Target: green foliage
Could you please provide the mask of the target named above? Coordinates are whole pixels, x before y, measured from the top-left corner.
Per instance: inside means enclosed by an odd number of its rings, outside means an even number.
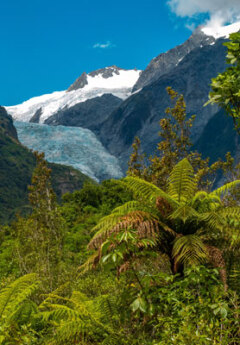
[[[31,320],[32,314],[36,313],[36,309],[29,299],[31,295],[35,292],[39,284],[36,274],[28,274],[16,280],[9,285],[4,288],[0,290],[0,344],[18,344],[22,335],[24,336],[26,329],[22,326],[28,324]],[[11,342],[14,338],[15,342]]]
[[[216,78],[212,79],[212,85],[211,83],[212,90],[209,95],[209,103],[215,103],[219,105],[226,111],[228,115],[232,117],[234,124],[235,128],[239,133],[240,123],[240,63],[240,33],[234,33],[230,35],[230,42],[224,43],[224,45],[228,48],[227,61],[231,66],[226,69],[226,71],[218,75]]]
[[[157,286],[152,288],[151,295],[156,307],[156,322],[155,331],[157,335],[154,344],[162,345],[183,344],[196,345],[219,344],[226,345],[239,343],[240,328],[238,320],[239,314],[239,298],[230,292],[227,296],[219,283],[218,271],[206,269],[205,267],[200,266],[185,272],[185,279],[180,279],[177,277],[171,278],[167,276],[162,276],[162,287]]]
[[[166,186],[167,179],[175,164],[184,158],[188,156],[191,145],[190,136],[190,131],[196,116],[192,116],[187,120],[186,105],[182,94],[180,95],[170,87],[167,87],[167,92],[174,106],[166,109],[166,116],[160,120],[160,126],[161,130],[159,134],[161,140],[157,146],[158,155],[149,158],[150,164],[148,168],[148,179],[163,188]]]
[[[197,191],[197,181],[192,168],[187,159],[183,159],[174,168],[170,175],[166,193],[153,184],[137,178],[127,177],[122,183],[133,192],[137,201],[129,202],[114,210],[110,215],[103,218],[93,229],[95,234],[89,244],[89,248],[98,250],[92,261],[93,267],[100,258],[102,263],[112,261],[120,273],[126,269],[133,268],[132,262],[137,260],[139,254],[143,256],[146,248],[148,253],[149,245],[153,251],[167,254],[172,265],[172,272],[181,272],[183,266],[193,265],[204,262],[211,262],[213,266],[221,268],[221,277],[226,289],[227,287],[225,264],[221,251],[211,245],[213,240],[226,241],[226,234],[234,242],[234,233],[236,233],[240,214],[239,208],[225,207],[220,197],[236,186],[239,182],[228,184],[209,194],[202,191]],[[230,227],[232,232],[230,236]]]
[[[166,89],[173,106],[166,109],[165,117],[160,120],[160,128],[159,137],[160,141],[157,146],[156,153],[154,156],[147,157],[146,154],[141,153],[140,140],[137,136],[133,143],[133,152],[130,158],[129,163],[128,176],[141,178],[154,184],[165,191],[167,186],[169,175],[178,162],[185,158],[190,162],[196,175],[199,187],[207,190],[211,190],[217,178],[219,177],[225,163],[220,160],[209,166],[209,158],[203,159],[201,154],[193,150],[191,139],[191,130],[195,119],[195,115],[188,117],[186,111],[186,105],[183,96],[179,94],[170,87]]]

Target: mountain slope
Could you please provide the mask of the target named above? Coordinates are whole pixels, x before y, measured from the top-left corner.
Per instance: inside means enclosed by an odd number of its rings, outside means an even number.
[[[91,99],[81,103],[76,104],[75,106],[60,110],[55,114],[46,119],[44,123],[50,125],[76,126],[86,128],[93,130],[97,132],[99,128],[102,124],[118,106],[122,103],[122,99],[119,98],[111,94],[105,94],[101,96]]]
[[[138,80],[134,86],[133,91],[139,90],[145,86],[150,84],[155,81],[163,75],[166,74],[173,69],[193,50],[200,47],[201,48],[205,46],[214,45],[219,38],[225,39],[229,38],[229,34],[240,30],[240,23],[236,23],[231,25],[215,28],[202,27],[198,27],[193,33],[188,40],[187,40],[182,44],[175,47],[166,52],[159,55],[151,61],[145,70],[141,74]]]
[[[199,139],[195,143],[194,147],[197,151],[202,153],[204,158],[209,157],[211,164],[220,158],[224,159],[227,152],[231,152],[232,156],[236,156],[239,152],[240,137],[234,129],[233,125],[233,121],[231,117],[225,114],[225,113],[222,109],[211,118],[205,127]]]
[[[100,139],[111,153],[120,158],[123,167],[126,168],[126,163],[131,151],[131,145],[135,136],[138,135],[142,142],[142,146],[144,151],[149,154],[153,153],[158,141],[159,121],[165,114],[165,109],[171,105],[166,92],[166,87],[170,86],[183,95],[186,101],[188,114],[196,114],[197,116],[193,130],[193,138],[195,142],[200,136],[205,126],[213,115],[218,111],[216,106],[203,107],[204,103],[207,102],[211,79],[224,70],[226,66],[225,63],[226,49],[223,45],[224,39],[219,39],[212,45],[208,45],[194,49],[173,69],[169,72],[163,75],[157,80],[131,96],[120,105],[102,125],[100,133]]]
[[[27,210],[27,206],[28,201],[27,196],[27,187],[30,183],[33,170],[36,164],[34,154],[25,147],[20,144],[17,137],[15,128],[13,125],[12,118],[8,115],[3,107],[0,107],[0,223],[7,221],[13,218],[17,211],[21,212]],[[69,167],[61,166],[54,164],[48,164],[52,170],[52,183],[54,189],[59,198],[64,193],[73,191],[76,189],[80,189],[85,181],[90,181],[90,179],[76,170]]]

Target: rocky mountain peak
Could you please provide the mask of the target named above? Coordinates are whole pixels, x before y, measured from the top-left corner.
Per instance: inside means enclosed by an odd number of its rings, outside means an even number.
[[[83,88],[88,84],[87,77],[87,73],[85,72],[83,72],[79,78],[77,78],[75,82],[71,85],[70,86],[67,90],[68,92],[82,88]]]
[[[113,65],[108,67],[107,67],[96,70],[89,73],[83,72],[82,75],[78,78],[76,80],[68,89],[67,92],[83,88],[88,84],[88,76],[92,77],[93,78],[97,76],[99,76],[105,79],[107,79],[112,77],[115,75],[120,75],[120,71],[125,71],[127,70],[117,67],[119,66]]]
[[[184,58],[188,54],[194,49],[208,45],[214,44],[216,40],[214,37],[206,35],[203,31],[201,27],[198,27],[189,38],[188,40],[172,49],[164,53],[162,53],[150,61],[150,62],[146,69],[141,73],[140,77],[137,82],[133,87],[133,91],[136,91],[151,83],[155,81],[163,75],[168,73],[180,63]]]

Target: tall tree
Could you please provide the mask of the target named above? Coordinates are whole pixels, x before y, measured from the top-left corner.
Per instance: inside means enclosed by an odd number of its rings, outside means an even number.
[[[32,207],[32,214],[27,218],[19,218],[15,226],[17,230],[18,242],[17,250],[20,269],[24,273],[37,272],[39,276],[48,281],[48,286],[52,290],[60,278],[61,266],[63,254],[63,248],[62,248],[64,232],[64,223],[57,206],[56,197],[52,189],[50,179],[51,169],[48,168],[43,154],[35,153],[37,161],[37,165],[33,173],[32,179],[32,183],[29,187],[29,200]]]

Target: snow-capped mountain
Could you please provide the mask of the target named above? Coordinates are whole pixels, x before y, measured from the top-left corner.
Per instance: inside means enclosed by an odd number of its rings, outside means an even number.
[[[143,151],[149,154],[153,154],[159,139],[159,122],[161,118],[165,116],[165,109],[172,105],[165,89],[169,86],[183,95],[187,105],[187,113],[197,115],[192,130],[193,135],[192,140],[194,144],[199,140],[209,122],[219,110],[217,106],[209,105],[205,107],[204,105],[207,101],[211,83],[211,79],[215,77],[226,69],[226,57],[227,49],[223,44],[228,38],[230,33],[236,32],[240,30],[240,22],[233,25],[215,28],[205,27],[198,27],[188,40],[181,45],[161,54],[152,60],[147,67],[141,74],[133,89],[139,92],[134,93],[127,99],[111,114],[101,127],[99,137],[101,141],[108,150],[119,159],[124,170],[126,170],[128,158],[132,151],[131,146],[135,136],[139,137],[141,141]],[[223,158],[223,152],[231,151],[231,147],[226,148],[222,147],[218,144],[215,150],[219,156]],[[207,148],[203,154],[208,155]],[[212,137],[217,134],[214,130]],[[223,139],[220,144],[224,145]],[[223,133],[223,137],[227,134]]]
[[[231,25],[218,27],[209,27],[199,26],[193,33],[188,40],[187,40],[182,44],[173,48],[166,52],[162,53],[152,60],[147,67],[141,74],[139,78],[133,88],[133,92],[134,91],[138,90],[152,83],[163,75],[167,73],[174,68],[192,51],[197,48],[202,48],[206,46],[213,45],[221,38],[224,39],[228,38],[230,34],[236,32],[240,30],[240,22]]]
[[[113,66],[95,71],[88,74],[84,73],[70,86],[68,90],[55,92],[32,98],[19,105],[6,107],[8,113],[12,115],[15,120],[30,122],[32,118],[34,122],[38,122],[42,123],[51,116],[61,110],[69,108],[93,98],[100,97],[105,94],[111,94],[120,99],[123,100],[131,95],[132,88],[138,79],[141,72],[140,70],[125,70],[114,66]]]
[[[188,114],[197,114],[193,129],[193,142],[200,140],[205,128],[219,110],[217,106],[203,106],[207,100],[210,89],[211,80],[226,69],[226,48],[223,44],[232,32],[240,31],[240,22],[231,25],[222,27],[198,27],[186,42],[158,56],[152,60],[144,71],[136,70],[126,70],[113,66],[97,70],[88,74],[84,73],[66,90],[33,98],[19,105],[7,107],[8,112],[12,115],[15,120],[45,124],[39,136],[39,143],[35,141],[33,149],[46,150],[51,156],[61,155],[60,151],[65,149],[59,144],[61,140],[60,132],[63,131],[65,136],[63,141],[73,143],[71,138],[72,132],[68,131],[68,126],[75,127],[81,127],[92,130],[106,149],[120,161],[122,167],[125,171],[130,153],[133,140],[136,135],[140,137],[143,150],[148,154],[153,154],[159,139],[159,121],[165,114],[165,110],[171,103],[166,92],[166,87],[170,86],[183,95],[186,101]],[[91,150],[87,154],[89,161],[85,161],[83,157],[78,156],[77,152],[86,139],[87,145],[93,145],[92,141],[83,136],[82,142],[71,158],[63,153],[61,160],[66,164],[72,165],[85,172],[92,163]],[[39,130],[38,126],[24,128],[24,143],[31,148],[31,142]],[[94,172],[88,171],[88,175],[98,177],[97,171],[104,164],[111,164],[108,159],[101,161],[102,151],[94,156],[94,160],[102,162],[94,168]],[[58,140],[46,125],[58,126],[62,125],[66,127],[66,133],[64,127],[58,127]],[[46,134],[50,143],[45,147],[42,143]],[[211,133],[213,138],[216,133]],[[74,133],[73,138],[78,138]],[[54,141],[58,142],[57,148]],[[114,164],[118,164],[118,160]]]
[[[214,39],[225,38],[229,38],[229,36],[232,32],[233,33],[240,31],[240,22],[237,22],[230,25],[224,26],[217,26],[211,27],[213,26],[205,27],[201,27],[201,31],[206,35],[212,37],[216,38]]]

